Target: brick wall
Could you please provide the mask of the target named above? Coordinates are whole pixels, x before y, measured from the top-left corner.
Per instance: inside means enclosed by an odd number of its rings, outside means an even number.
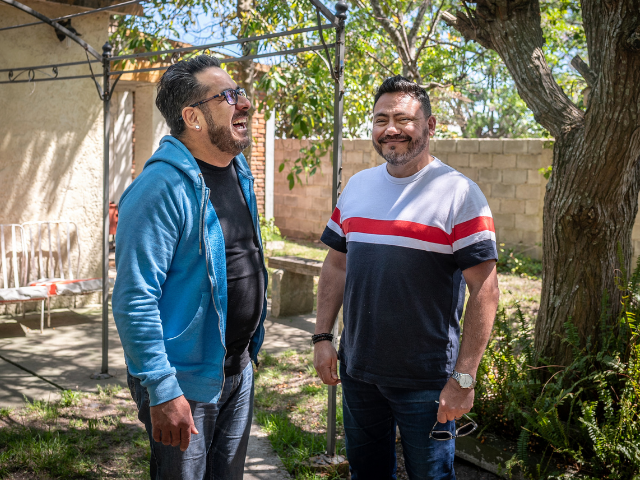
[[[250,168],[255,179],[254,184],[259,214],[264,215],[265,209],[265,162],[266,164],[265,145],[266,121],[263,113],[254,111],[252,119],[252,135],[253,139],[252,150],[252,155]]]
[[[440,139],[431,141],[431,153],[477,183],[487,198],[494,217],[498,242],[524,250],[532,257],[540,258],[541,254],[543,201],[546,181],[537,169],[550,165],[552,161],[552,150],[545,147],[545,140],[539,139],[468,139],[450,140]],[[318,240],[331,213],[331,193],[332,169],[329,157],[323,159],[320,172],[310,178],[307,184],[289,190],[286,176],[289,170],[288,164],[282,172],[278,172],[278,167],[283,160],[294,161],[299,155],[299,149],[309,141],[276,139],[275,146],[274,216],[276,224],[285,236]],[[357,172],[380,164],[384,162],[373,149],[370,140],[344,140],[343,179],[344,185]],[[637,235],[640,246],[640,228]]]

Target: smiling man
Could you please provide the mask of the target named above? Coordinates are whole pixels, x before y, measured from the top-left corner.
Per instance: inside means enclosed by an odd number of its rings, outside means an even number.
[[[321,238],[331,248],[323,265],[318,290],[318,306],[314,345],[314,365],[323,382],[331,386],[342,382],[346,449],[353,480],[396,479],[395,432],[398,425],[409,479],[455,480],[454,466],[455,438],[472,432],[473,422],[455,428],[454,420],[469,412],[473,404],[476,373],[492,327],[498,301],[496,266],[497,255],[493,222],[486,199],[475,183],[429,154],[429,141],[437,126],[426,91],[402,76],[387,78],[377,91],[374,103],[372,141],[376,150],[387,163],[352,176]],[[344,323],[339,356],[330,341],[333,324],[343,302]],[[465,297],[465,283],[469,288],[462,341],[459,346],[460,323]],[[336,371],[340,359],[340,380]]]
[[[170,66],[159,82],[156,104],[171,129],[140,175],[125,192],[120,201],[116,256],[117,278],[113,294],[113,311],[125,354],[130,389],[148,433],[151,446],[150,474],[152,479],[209,479],[232,480],[242,478],[253,410],[253,374],[251,359],[255,361],[264,336],[267,274],[264,266],[253,181],[249,167],[241,152],[250,145],[246,124],[251,102],[214,57],[203,55]]]

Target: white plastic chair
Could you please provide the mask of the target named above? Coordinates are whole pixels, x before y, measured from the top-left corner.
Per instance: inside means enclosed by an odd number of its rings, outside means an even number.
[[[81,262],[81,246],[79,228],[75,222],[64,220],[57,221],[36,221],[26,222],[22,224],[25,234],[25,238],[30,250],[31,266],[30,271],[35,273],[34,280],[30,280],[30,285],[48,286],[49,290],[49,297],[56,296],[72,296],[88,294],[96,292],[102,292],[102,280],[98,278],[79,278],[79,274]]]
[[[1,283],[0,294],[0,304],[17,304],[22,305],[22,312],[23,318],[25,313],[24,302],[41,302],[40,330],[43,334],[44,323],[45,300],[49,299],[47,286],[29,286],[29,254],[26,244],[26,239],[23,226],[15,224],[0,224],[0,270],[2,274],[0,278]]]

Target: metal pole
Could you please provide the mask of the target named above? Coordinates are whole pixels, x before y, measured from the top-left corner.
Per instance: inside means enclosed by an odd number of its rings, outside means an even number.
[[[62,33],[80,45],[89,53],[97,59],[101,60],[100,54],[87,43],[69,30],[51,19],[27,6],[20,3],[15,0],[0,0],[5,3],[15,7],[37,18],[43,22],[46,23]]]
[[[112,47],[108,41],[103,47],[103,106],[104,128],[103,163],[103,227],[102,272],[102,363],[101,374],[109,376],[108,367],[108,350],[109,292],[109,174],[110,150],[110,59]]]
[[[345,2],[340,1],[335,5],[338,24],[336,28],[335,61],[335,72],[338,79],[335,83],[334,104],[334,131],[333,154],[333,174],[332,209],[335,209],[342,186],[342,151],[344,96],[344,67],[345,45],[345,23],[348,7]],[[333,457],[336,453],[336,420],[337,386],[328,386],[327,442],[327,455]],[[338,330],[338,322],[336,318],[333,329],[334,338],[333,343],[335,348],[337,346]]]

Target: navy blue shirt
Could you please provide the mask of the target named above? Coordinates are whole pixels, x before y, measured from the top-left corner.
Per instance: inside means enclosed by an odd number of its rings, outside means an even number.
[[[439,160],[435,159],[415,175],[404,178],[391,177],[383,165],[358,173],[349,181],[322,236],[322,241],[331,248],[346,254],[346,280],[344,296],[344,329],[341,337],[339,358],[353,378],[384,386],[423,389],[442,389],[453,371],[458,355],[460,331],[459,321],[463,311],[466,285],[461,271],[489,260],[497,260],[493,220],[486,199],[476,184]]]

